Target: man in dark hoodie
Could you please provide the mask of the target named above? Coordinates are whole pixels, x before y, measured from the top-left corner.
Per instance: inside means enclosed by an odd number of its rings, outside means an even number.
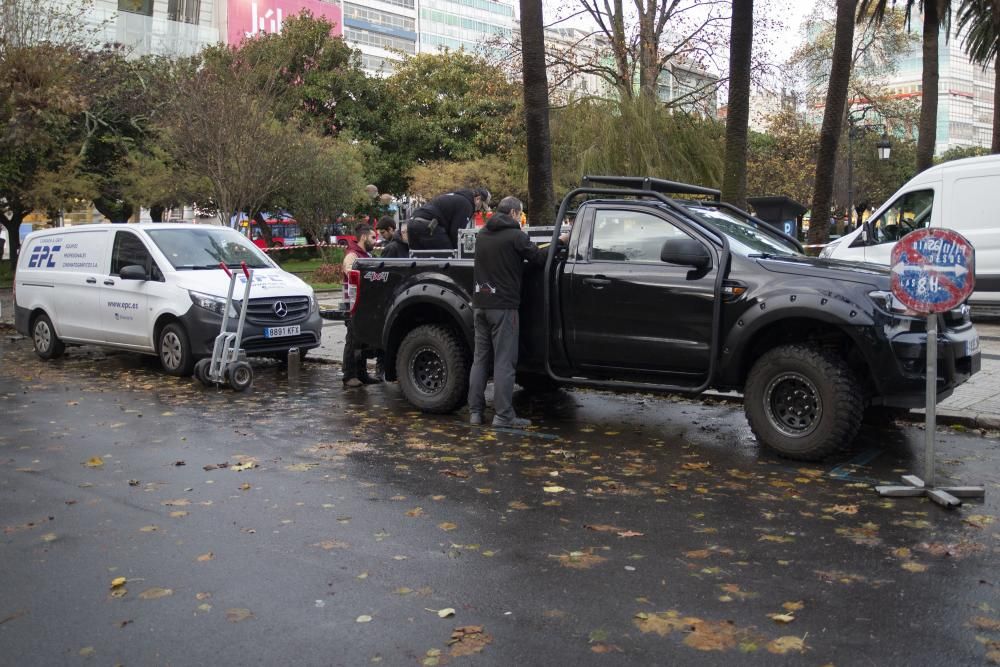
[[[462,189],[436,196],[415,210],[408,225],[409,247],[414,250],[443,250],[456,249],[458,245],[458,231],[469,226],[470,221],[476,211],[489,204],[489,193],[484,187],[475,190]]]
[[[516,197],[505,197],[498,206],[495,213],[477,234],[474,270],[473,300],[475,335],[475,350],[468,397],[470,421],[473,425],[481,424],[485,407],[485,392],[491,360],[493,365],[495,415],[492,422],[494,426],[528,427],[532,422],[516,415],[512,406],[512,401],[518,352],[519,316],[522,276],[525,262],[544,266],[546,253],[535,246],[519,226],[523,205]]]
[[[396,232],[396,224],[394,219],[390,216],[384,216],[378,221],[377,230],[383,241],[383,248],[380,256],[383,258],[405,258],[409,257],[409,247],[403,237],[402,224],[400,231]]]

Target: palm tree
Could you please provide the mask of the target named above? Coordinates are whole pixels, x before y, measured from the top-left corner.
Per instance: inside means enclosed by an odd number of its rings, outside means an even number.
[[[825,243],[829,236],[829,226],[827,222],[832,196],[836,154],[844,122],[853,52],[855,16],[858,0],[837,0],[837,11],[831,69],[819,142],[809,236],[810,243]]]
[[[923,11],[922,40],[922,91],[920,117],[918,125],[917,162],[917,172],[922,171],[932,165],[936,140],[939,70],[939,37],[941,26],[949,28],[951,12],[951,0],[906,0],[905,13],[909,24],[914,10],[918,8]],[[867,20],[877,24],[882,22],[890,0],[861,0],[857,21],[862,22]],[[891,0],[894,7],[896,0]]]
[[[997,57],[1000,49],[1000,0],[964,0],[958,10],[958,24],[959,32],[964,34],[964,47],[971,60],[985,67],[992,61],[995,74],[994,95],[994,110],[991,153],[1000,153],[1000,102],[1000,61]]]
[[[528,190],[529,198],[527,215],[532,225],[545,224],[554,217],[554,201],[549,120],[549,104],[544,39],[542,0],[520,0],[525,124],[528,165]]]
[[[753,27],[753,0],[733,0],[732,6],[730,52],[730,68],[727,117],[726,122],[726,146],[723,189],[723,199],[740,208],[746,208],[747,149],[750,79]]]

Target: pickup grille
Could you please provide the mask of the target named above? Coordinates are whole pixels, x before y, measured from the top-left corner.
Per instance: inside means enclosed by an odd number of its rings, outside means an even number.
[[[272,297],[252,299],[249,302],[246,320],[259,325],[291,324],[302,320],[308,316],[310,305],[308,296],[290,296],[288,297]],[[281,309],[276,310],[276,304],[283,304],[285,315],[281,318],[278,313]]]

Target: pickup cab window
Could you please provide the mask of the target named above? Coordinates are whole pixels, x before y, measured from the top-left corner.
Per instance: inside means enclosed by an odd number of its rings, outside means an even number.
[[[597,261],[652,262],[659,263],[662,246],[668,239],[687,237],[685,233],[663,218],[639,211],[619,210],[601,210],[596,213],[591,251],[591,259]]]
[[[933,190],[919,190],[906,193],[900,197],[887,209],[872,222],[872,245],[895,242],[910,232],[928,226],[932,213],[934,194]]]

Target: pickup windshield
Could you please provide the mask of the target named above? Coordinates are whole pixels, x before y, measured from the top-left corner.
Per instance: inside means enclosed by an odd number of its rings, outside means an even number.
[[[197,270],[218,268],[220,263],[224,263],[231,268],[239,268],[241,262],[245,262],[249,268],[257,269],[274,267],[269,259],[251,242],[233,229],[207,227],[203,229],[182,228],[149,230],[148,235],[176,270]]]
[[[767,233],[751,223],[726,211],[710,207],[689,204],[685,207],[693,215],[725,234],[729,238],[732,251],[746,256],[760,254],[782,256],[797,256],[802,254],[791,243],[776,235]]]

